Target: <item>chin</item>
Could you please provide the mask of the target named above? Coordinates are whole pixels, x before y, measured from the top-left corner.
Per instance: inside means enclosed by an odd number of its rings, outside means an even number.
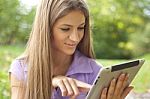
[[[67,55],[73,55],[75,52],[75,50],[66,50],[63,52]]]

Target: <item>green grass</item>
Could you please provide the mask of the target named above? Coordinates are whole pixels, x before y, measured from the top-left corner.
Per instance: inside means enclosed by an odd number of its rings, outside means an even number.
[[[10,46],[0,46],[0,99],[9,99],[10,97],[10,89],[8,75],[8,70],[11,63],[13,59],[15,59],[22,51],[23,53],[24,48],[24,45],[12,45]],[[146,61],[144,65],[141,69],[136,77],[133,82],[132,85],[134,85],[134,91],[142,93],[143,92],[147,91],[147,89],[150,89],[150,76],[149,78],[150,72],[149,73],[150,67],[150,53],[148,56],[148,54],[140,58],[145,58]],[[120,60],[118,59],[114,60],[102,59],[98,59],[98,63],[99,62],[105,66],[107,66],[115,64],[126,61],[128,60]]]

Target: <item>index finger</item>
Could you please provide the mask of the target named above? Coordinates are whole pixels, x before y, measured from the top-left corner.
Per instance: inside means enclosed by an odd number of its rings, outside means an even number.
[[[80,91],[87,92],[92,88],[92,85],[89,84],[75,79],[75,82]]]

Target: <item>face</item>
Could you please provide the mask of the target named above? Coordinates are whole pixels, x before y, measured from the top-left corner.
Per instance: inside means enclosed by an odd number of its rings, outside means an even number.
[[[75,51],[77,46],[82,39],[84,35],[85,18],[84,14],[80,11],[79,10],[75,10],[70,12],[65,16],[57,20],[55,24],[54,23],[53,31],[52,46],[52,50],[63,53],[67,55],[72,55]]]

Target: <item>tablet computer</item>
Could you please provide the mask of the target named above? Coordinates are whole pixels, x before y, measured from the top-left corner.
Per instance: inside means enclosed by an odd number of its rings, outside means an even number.
[[[92,87],[88,93],[86,97],[86,99],[99,99],[102,89],[106,87],[109,87],[109,85],[112,79],[115,78],[117,79],[121,73],[129,74],[129,78],[128,81],[130,85],[131,82],[134,78],[137,73],[143,64],[144,63],[144,59],[137,59],[139,60],[134,60],[119,64],[108,67],[105,67],[100,70],[92,86]]]

